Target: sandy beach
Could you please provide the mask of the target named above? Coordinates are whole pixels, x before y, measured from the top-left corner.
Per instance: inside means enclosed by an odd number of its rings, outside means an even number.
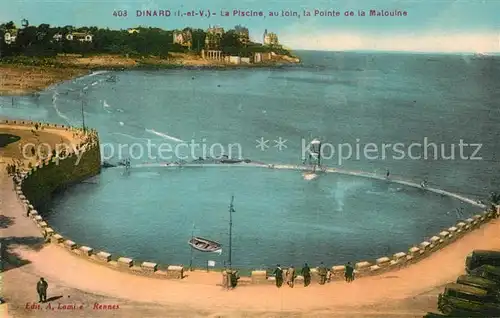
[[[73,68],[67,68],[63,69],[57,68],[33,66],[15,65],[4,65],[0,64],[0,95],[24,95],[33,93],[42,90],[51,85],[76,77],[86,74],[89,70],[82,69],[77,67]]]
[[[84,75],[94,70],[105,69],[115,69],[119,70],[130,69],[150,68],[189,67],[214,68],[243,67],[267,67],[279,64],[294,64],[298,62],[288,57],[279,57],[272,62],[259,64],[237,65],[225,63],[220,61],[206,60],[197,55],[182,53],[170,53],[168,58],[150,57],[135,58],[113,55],[103,55],[84,57],[77,55],[61,55],[56,57],[43,60],[44,66],[37,66],[40,62],[35,59],[17,63],[0,63],[0,96],[15,96],[31,94],[44,89],[51,85],[80,76]]]

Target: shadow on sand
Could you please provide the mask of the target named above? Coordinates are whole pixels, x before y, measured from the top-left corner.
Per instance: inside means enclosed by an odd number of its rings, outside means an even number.
[[[6,237],[1,239],[1,271],[3,272],[26,265],[31,263],[30,261],[22,258],[15,252],[13,251],[14,247],[28,248],[29,249],[37,252],[43,249],[45,241],[43,238],[30,236],[31,237]]]
[[[11,217],[2,215],[0,215],[0,228],[4,228],[3,229],[7,228],[15,223],[14,221],[15,217]]]
[[[47,298],[45,302],[47,303],[53,301],[55,301],[63,297],[64,296],[61,295],[57,296],[53,296],[49,298]]]

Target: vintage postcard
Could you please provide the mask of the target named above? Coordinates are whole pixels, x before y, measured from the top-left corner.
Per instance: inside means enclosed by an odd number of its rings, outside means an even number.
[[[500,317],[500,154],[500,1],[409,0],[337,1],[248,0],[240,2],[223,0],[0,0],[0,312],[6,317],[490,317]]]

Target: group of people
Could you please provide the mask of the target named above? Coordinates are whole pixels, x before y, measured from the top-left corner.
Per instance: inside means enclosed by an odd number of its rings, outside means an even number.
[[[15,175],[15,174],[19,173],[19,170],[17,165],[13,163],[14,164],[7,164],[6,169],[8,175],[11,176]]]
[[[276,268],[273,273],[275,277],[275,281],[278,288],[282,286],[284,279],[283,280],[283,275],[285,276],[286,282],[289,287],[293,288],[294,286],[294,282],[296,277],[296,273],[295,269],[293,265],[289,267],[286,271],[283,270],[279,264],[278,264]],[[308,263],[306,263],[301,272],[304,277],[304,284],[305,286],[309,285],[310,281],[310,270],[307,264]],[[307,280],[307,285],[306,283]]]
[[[279,289],[283,284],[284,281],[289,287],[293,288],[296,277],[296,271],[293,265],[285,270],[278,264],[273,273],[275,280],[276,285]],[[326,283],[331,281],[333,275],[332,271],[324,266],[323,261],[317,268],[317,272],[319,276],[319,284],[323,285]],[[311,284],[311,270],[307,263],[305,263],[300,272],[303,278],[304,288]],[[346,282],[351,282],[354,280],[355,270],[353,265],[349,261],[345,266],[344,277]]]
[[[237,283],[240,277],[239,276],[239,272],[231,269],[225,268],[224,268],[222,272],[222,286],[223,288],[228,290],[230,289],[234,289],[237,285]]]
[[[11,164],[7,164],[6,169],[7,174],[10,176],[14,174],[16,170],[16,169],[15,165]]]

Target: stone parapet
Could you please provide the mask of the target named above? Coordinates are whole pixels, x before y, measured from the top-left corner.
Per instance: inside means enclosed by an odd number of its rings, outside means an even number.
[[[101,251],[96,254],[95,255],[97,260],[102,262],[106,262],[106,263],[111,261],[111,254],[106,252]]]
[[[67,249],[72,250],[76,248],[77,248],[76,243],[70,240],[66,240],[65,242],[64,240],[64,245]]]
[[[183,266],[170,265],[167,269],[167,278],[176,279],[181,279],[184,277],[183,272],[184,274],[184,270]]]
[[[46,227],[45,229],[45,233],[44,231],[46,237],[50,238],[51,237],[55,234],[54,230],[52,228]]]
[[[119,267],[125,268],[129,268],[133,266],[133,260],[131,258],[119,257],[117,261]]]
[[[79,249],[82,253],[82,255],[89,256],[91,256],[93,252],[93,248],[85,246],[81,246],[80,248],[79,246]]]
[[[62,243],[64,239],[63,238],[62,236],[58,234],[54,234],[52,237],[52,242],[57,243]]]
[[[251,282],[254,284],[260,284],[267,283],[268,281],[267,271],[263,270],[255,270],[251,272]]]
[[[143,262],[141,265],[142,272],[143,271],[147,273],[153,273],[157,271],[158,267],[157,263],[147,262]]]

